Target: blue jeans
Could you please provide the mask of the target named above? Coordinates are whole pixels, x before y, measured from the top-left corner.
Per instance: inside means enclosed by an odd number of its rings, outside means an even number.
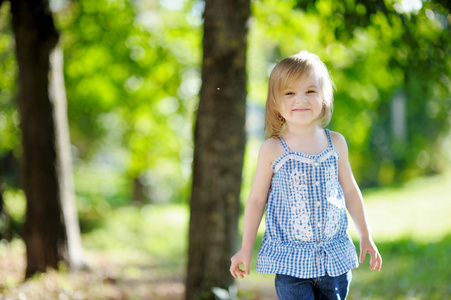
[[[276,292],[279,300],[309,300],[326,299],[345,300],[349,291],[349,286],[352,279],[352,272],[350,271],[342,275],[335,277],[331,277],[327,275],[311,279],[303,279],[285,275],[277,274],[275,280]]]

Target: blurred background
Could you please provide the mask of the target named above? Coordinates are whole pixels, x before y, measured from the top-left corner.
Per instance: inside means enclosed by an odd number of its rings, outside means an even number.
[[[189,206],[194,145],[193,134],[201,84],[201,75],[204,1],[194,0],[77,0],[51,0],[50,5],[64,55],[64,77],[66,89],[76,203],[85,257],[93,269],[72,273],[63,270],[40,275],[22,285],[25,251],[21,236],[27,201],[19,183],[19,162],[22,152],[20,121],[15,100],[18,74],[9,2],[2,3],[0,9],[0,189],[2,195],[0,223],[0,293],[11,299],[182,299],[187,257]],[[253,0],[251,4],[247,56],[248,87],[246,125],[246,145],[241,197],[244,206],[252,181],[258,150],[264,139],[264,110],[269,72],[278,60],[305,49],[318,55],[328,67],[336,87],[334,111],[329,128],[343,134],[348,142],[351,164],[357,181],[362,189],[374,238],[384,259],[383,272],[377,273],[367,271],[368,261],[355,271],[350,299],[446,299],[451,297],[449,254],[451,250],[451,131],[451,6],[448,1],[396,0],[375,1],[339,0]],[[275,299],[272,275],[259,275],[254,271],[251,276],[237,283],[239,299]],[[358,245],[358,236],[351,224],[350,232]]]

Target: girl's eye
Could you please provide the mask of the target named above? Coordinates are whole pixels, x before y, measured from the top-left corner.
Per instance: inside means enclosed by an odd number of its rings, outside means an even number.
[[[294,93],[292,92],[286,92],[285,95],[290,96],[290,95],[294,95]]]
[[[314,90],[309,90],[307,93],[309,94],[316,93],[316,91]]]

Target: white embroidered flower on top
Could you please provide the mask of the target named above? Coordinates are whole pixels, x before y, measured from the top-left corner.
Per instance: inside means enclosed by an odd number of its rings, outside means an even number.
[[[300,170],[293,170],[290,176],[290,181],[292,188],[292,193],[290,197],[291,213],[290,219],[292,226],[292,235],[295,240],[302,241],[310,241],[313,237],[313,231],[309,222],[310,217],[310,213],[307,208],[308,191],[307,180],[307,175],[303,172],[298,171]]]
[[[337,180],[336,172],[336,168],[333,166],[330,167],[325,170],[325,174],[326,184],[325,183],[326,190],[326,197],[328,202],[340,208],[344,208],[344,203],[338,199],[339,195],[339,183]]]
[[[330,238],[334,236],[337,233],[341,226],[342,218],[342,209],[334,205],[330,205],[329,209],[327,211],[326,222],[325,231],[324,233],[326,238]]]
[[[326,188],[327,207],[326,220],[326,224],[324,233],[326,238],[330,238],[336,234],[340,228],[343,217],[343,212],[346,208],[345,207],[344,199],[339,197],[339,182],[337,181],[337,177],[335,165],[330,167],[325,170]]]
[[[299,170],[294,170],[291,174],[291,179],[290,179],[292,186],[297,194],[306,194],[308,189],[307,186],[306,181],[307,183],[307,175],[303,172],[297,171]]]

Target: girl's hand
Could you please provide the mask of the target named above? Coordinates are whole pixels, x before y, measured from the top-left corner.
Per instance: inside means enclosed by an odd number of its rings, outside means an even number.
[[[360,246],[360,258],[359,260],[361,264],[365,261],[365,257],[368,252],[370,255],[370,270],[375,270],[380,271],[382,264],[382,259],[380,254],[376,246],[370,237],[366,239],[361,239]]]
[[[249,275],[250,273],[249,267],[252,255],[252,250],[247,251],[242,249],[234,255],[231,259],[231,264],[230,271],[231,275],[235,278],[239,277],[244,278],[244,275]],[[243,265],[244,269],[240,268],[240,265]]]

